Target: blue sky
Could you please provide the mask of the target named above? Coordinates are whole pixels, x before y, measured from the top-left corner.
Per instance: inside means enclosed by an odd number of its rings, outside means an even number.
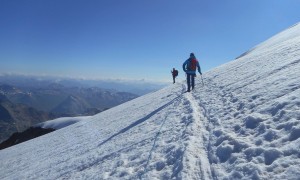
[[[184,78],[181,68],[182,64],[188,57],[190,52],[194,52],[204,72],[232,60],[249,49],[279,32],[300,21],[299,0],[190,0],[184,1],[178,0],[72,0],[0,0],[0,73],[9,73],[79,77],[98,79],[99,78],[108,78],[141,79],[159,81],[171,81],[170,70],[174,67],[180,70],[180,78]]]

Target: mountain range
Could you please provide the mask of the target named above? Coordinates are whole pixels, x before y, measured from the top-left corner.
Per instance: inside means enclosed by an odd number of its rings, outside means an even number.
[[[86,115],[93,115],[130,100],[131,100],[139,96],[134,94],[125,92],[118,92],[115,90],[105,90],[100,88],[66,87],[58,83],[52,83],[45,87],[34,88],[32,87],[18,87],[6,84],[0,85],[1,104],[0,105],[0,127],[1,131],[0,136],[0,142],[8,138],[13,132],[21,132],[38,123],[48,120],[60,117]]]
[[[118,92],[115,90],[107,90],[95,87],[88,88],[82,87],[66,87],[61,84],[57,83],[52,83],[45,87],[40,88],[22,87],[22,88],[9,85],[6,84],[0,85],[0,93],[6,96],[11,102],[16,103],[24,104],[39,110],[47,112],[57,113],[74,116],[75,115],[81,115],[90,108],[97,108],[100,110],[106,109],[116,105],[134,98],[139,96],[131,93],[123,92]]]
[[[92,88],[96,87],[101,89],[112,90],[116,90],[120,92],[128,92],[133,94],[142,95],[155,91],[164,87],[168,84],[164,82],[154,82],[142,80],[133,80],[111,79],[89,79],[71,78],[65,77],[45,76],[33,75],[6,73],[0,73],[0,83],[4,84],[8,84],[12,86],[17,87],[24,89],[48,88],[49,86],[53,88],[57,87],[58,88],[63,85],[66,88],[78,87],[87,88]]]

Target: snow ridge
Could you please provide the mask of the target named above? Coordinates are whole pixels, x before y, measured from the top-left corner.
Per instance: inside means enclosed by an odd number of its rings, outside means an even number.
[[[152,179],[258,179],[299,179],[300,175],[300,41],[300,24],[297,24],[256,47],[252,51],[236,60],[223,65],[203,74],[204,87],[200,78],[196,76],[196,88],[191,92],[186,92],[186,81],[180,82],[157,91],[138,98],[93,116],[84,118],[84,120],[46,135],[0,151],[0,179]]]

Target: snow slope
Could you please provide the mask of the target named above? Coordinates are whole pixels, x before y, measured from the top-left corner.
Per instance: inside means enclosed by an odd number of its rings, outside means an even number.
[[[300,38],[300,23],[260,44],[238,59],[207,72],[203,76],[205,85],[202,86],[201,79],[197,77],[196,89],[190,93],[185,93],[186,89],[185,82],[175,84],[153,93],[138,98],[93,116],[88,117],[84,120],[46,135],[0,151],[0,179],[299,179],[300,175]]]
[[[80,116],[78,117],[63,117],[52,120],[51,120],[36,124],[34,127],[40,127],[46,129],[55,129],[55,130],[59,129],[64,128],[71,125],[90,118],[92,116]]]

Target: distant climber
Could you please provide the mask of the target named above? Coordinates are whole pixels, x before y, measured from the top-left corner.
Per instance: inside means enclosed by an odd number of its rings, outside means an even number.
[[[183,71],[186,72],[187,80],[187,92],[190,92],[191,88],[194,89],[195,83],[195,81],[196,71],[198,67],[198,71],[201,76],[202,75],[201,70],[199,63],[194,54],[195,53],[190,53],[190,57],[184,62],[182,68],[183,66]]]
[[[175,83],[175,79],[178,75],[178,69],[177,71],[174,67],[172,71],[171,71],[173,79],[173,85]]]

